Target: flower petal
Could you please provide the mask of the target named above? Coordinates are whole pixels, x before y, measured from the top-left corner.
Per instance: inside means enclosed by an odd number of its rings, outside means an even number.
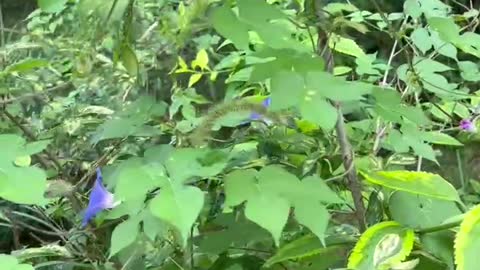
[[[114,205],[113,194],[108,191],[103,185],[103,178],[101,172],[99,168],[97,168],[97,177],[94,186],[90,195],[89,203],[85,212],[82,223],[82,227],[85,227],[88,223],[94,216],[100,212],[105,209],[112,208]]]

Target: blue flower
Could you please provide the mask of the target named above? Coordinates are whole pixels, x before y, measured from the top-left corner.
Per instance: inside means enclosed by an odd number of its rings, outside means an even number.
[[[250,120],[260,120],[264,117],[263,116],[259,114],[254,112],[255,113],[251,113],[250,118]],[[271,99],[272,98],[268,97],[262,102],[262,105],[266,108],[268,108],[271,104]]]
[[[459,128],[467,132],[470,132],[475,133],[477,129],[476,130],[475,122],[467,119],[463,119],[460,123]]]
[[[101,172],[98,167],[96,171],[97,173],[97,177],[89,199],[89,203],[85,212],[82,223],[82,227],[86,226],[90,220],[103,210],[113,208],[118,204],[114,202],[113,194],[108,191],[103,185],[103,178]]]

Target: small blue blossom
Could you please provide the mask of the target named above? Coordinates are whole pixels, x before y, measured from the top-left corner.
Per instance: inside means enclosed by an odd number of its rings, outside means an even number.
[[[101,172],[98,167],[96,171],[97,173],[97,177],[89,199],[89,203],[85,212],[82,223],[82,227],[86,226],[90,220],[103,210],[108,209],[115,207],[117,203],[114,202],[113,194],[108,191],[103,185],[103,178]]]
[[[462,119],[459,125],[460,129],[461,129],[467,132],[471,132],[473,133],[477,131],[475,124],[475,123],[468,119]]]
[[[255,113],[251,113],[250,118],[250,120],[260,120],[264,117],[263,116],[259,114],[254,112]],[[262,105],[266,108],[268,108],[271,104],[271,99],[272,98],[268,97],[262,102]]]

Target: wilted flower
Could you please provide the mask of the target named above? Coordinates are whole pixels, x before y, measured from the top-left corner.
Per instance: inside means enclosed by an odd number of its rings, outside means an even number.
[[[461,129],[468,132],[476,132],[477,130],[475,124],[475,123],[468,119],[462,119],[459,125],[460,129]]]
[[[251,120],[258,120],[262,119],[262,115],[259,114],[254,112],[254,113],[251,114],[250,117]],[[271,105],[271,98],[269,97],[267,97],[262,103],[263,106],[267,108]]]
[[[108,191],[103,185],[103,178],[101,172],[98,167],[96,171],[97,173],[97,177],[89,199],[89,203],[85,212],[82,223],[82,227],[85,227],[92,218],[97,214],[103,210],[113,208],[118,204],[114,200],[113,194]]]

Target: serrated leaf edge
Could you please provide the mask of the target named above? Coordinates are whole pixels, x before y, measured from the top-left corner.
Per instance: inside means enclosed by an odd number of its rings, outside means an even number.
[[[365,231],[361,236],[351,253],[348,259],[348,263],[347,268],[352,269],[356,269],[358,265],[362,262],[365,247],[367,247],[371,239],[376,233],[380,232],[384,229],[391,227],[398,227],[399,229],[404,228],[400,223],[393,221],[387,221],[376,224]],[[411,229],[407,229],[405,233],[402,237],[402,247],[400,252],[396,255],[390,258],[388,262],[394,264],[400,262],[406,258],[410,253],[413,248],[414,240],[414,231]]]
[[[466,214],[464,219],[462,223],[460,224],[460,228],[455,238],[454,251],[454,255],[455,263],[457,266],[457,270],[463,270],[465,266],[465,259],[463,255],[463,251],[467,248],[469,237],[469,233],[473,230],[474,226],[480,222],[480,205],[478,205],[475,207]]]

